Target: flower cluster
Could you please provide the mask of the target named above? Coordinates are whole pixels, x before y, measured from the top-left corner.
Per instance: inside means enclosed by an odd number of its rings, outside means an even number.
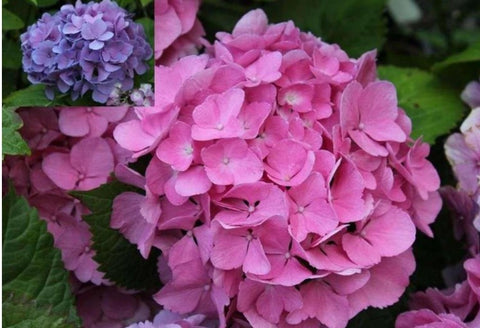
[[[368,52],[358,59],[351,59],[336,45],[327,44],[310,34],[302,32],[291,22],[269,25],[264,11],[255,10],[246,14],[236,25],[232,33],[221,32],[204,55],[184,57],[168,66],[158,66],[155,107],[137,108],[135,119],[118,124],[113,133],[118,144],[138,157],[152,154],[144,177],[124,166],[117,178],[143,189],[146,193],[125,192],[115,198],[111,223],[147,257],[153,247],[160,248],[159,273],[165,285],[153,298],[166,309],[181,315],[194,313],[218,318],[220,327],[241,325],[246,320],[252,327],[345,327],[349,319],[368,306],[385,307],[397,301],[407,285],[415,264],[411,249],[417,228],[431,237],[430,225],[440,209],[439,177],[427,158],[429,145],[410,139],[411,123],[404,111],[398,108],[395,88],[390,82],[376,80],[375,52]]]
[[[78,0],[75,5],[65,5],[61,7],[60,11],[53,15],[46,13],[21,36],[21,45],[23,53],[23,69],[28,75],[29,81],[36,84],[41,83],[46,85],[46,94],[48,98],[53,99],[55,92],[65,93],[70,92],[73,100],[83,95],[91,89],[93,99],[100,103],[105,103],[116,83],[121,83],[123,91],[130,90],[133,86],[133,79],[135,74],[142,74],[146,72],[148,66],[146,62],[152,55],[152,50],[146,39],[143,27],[133,21],[128,13],[114,2],[107,0],[98,3],[92,2],[85,4]]]
[[[201,38],[205,33],[200,22],[196,17],[200,4],[200,0],[155,0],[155,59],[160,63],[166,65],[172,63],[181,57],[197,53],[197,48],[207,43]]]
[[[445,144],[446,155],[458,180],[458,189],[448,186],[440,188],[441,193],[452,214],[455,238],[464,241],[469,253],[469,258],[463,263],[460,272],[455,272],[454,276],[467,277],[464,281],[459,283],[453,278],[447,284],[448,288],[444,290],[430,288],[425,291],[414,294],[410,303],[411,311],[401,314],[396,320],[396,328],[417,327],[431,327],[472,328],[480,326],[480,182],[480,173],[478,164],[480,160],[480,101],[480,84],[474,81],[468,85],[462,94],[462,99],[472,107],[472,111],[462,124],[460,128],[461,133],[454,133],[447,140]]]
[[[11,181],[17,192],[26,198],[38,211],[40,218],[46,222],[48,231],[52,234],[55,247],[60,249],[65,268],[71,272],[75,282],[79,315],[84,319],[84,327],[98,327],[93,322],[121,322],[130,323],[151,318],[142,305],[140,313],[136,309],[138,296],[118,290],[113,287],[95,287],[95,285],[111,285],[112,283],[104,278],[104,273],[98,270],[99,264],[93,259],[95,252],[92,248],[92,236],[87,223],[81,218],[90,211],[67,192],[73,190],[91,190],[108,181],[115,165],[127,163],[132,154],[118,146],[112,138],[112,129],[123,120],[128,120],[132,111],[126,107],[113,109],[98,107],[70,107],[61,109],[49,108],[22,108],[18,112],[24,123],[20,132],[27,141],[33,153],[30,157],[6,156],[3,165],[3,178]],[[126,325],[118,324],[107,327],[123,327]],[[98,304],[102,299],[104,305]],[[119,313],[118,308],[125,310]]]

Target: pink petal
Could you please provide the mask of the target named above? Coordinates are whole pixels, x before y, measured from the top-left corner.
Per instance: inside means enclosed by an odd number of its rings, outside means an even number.
[[[70,157],[68,154],[58,153],[52,153],[45,157],[42,163],[42,168],[46,175],[59,187],[65,190],[71,190],[75,189],[78,179],[79,172],[71,165],[70,161]]]
[[[244,236],[233,235],[226,233],[220,233],[215,237],[214,242],[214,246],[212,250],[211,257],[212,264],[216,267],[225,270],[230,270],[241,266],[244,261],[245,257],[247,253],[248,242]]]
[[[246,256],[243,264],[243,268],[244,272],[249,273],[257,274],[261,275],[262,274],[266,274],[270,271],[271,267],[263,249],[262,245],[258,239],[252,239],[249,244]]]
[[[86,112],[85,108],[81,107],[77,108],[75,107],[63,108],[59,113],[59,128],[61,132],[69,136],[76,137],[80,137],[85,136],[89,133],[90,129],[87,118],[89,114]]]
[[[203,166],[195,166],[184,172],[179,173],[175,184],[175,188],[176,192],[182,196],[190,196],[202,194],[207,192],[211,188],[212,184],[207,175]]]

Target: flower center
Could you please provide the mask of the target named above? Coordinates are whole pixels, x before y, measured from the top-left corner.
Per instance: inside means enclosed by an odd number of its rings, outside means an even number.
[[[218,123],[216,127],[218,131],[219,129],[220,131],[224,129],[224,125],[222,123]]]
[[[286,252],[285,254],[285,258],[288,259],[292,256],[291,255],[290,252]]]
[[[297,210],[299,213],[303,213],[305,209],[303,206],[298,206]]]
[[[193,147],[189,144],[185,146],[184,150],[187,155],[191,155],[193,152]]]
[[[230,159],[226,157],[223,159],[223,163],[226,165],[228,165],[230,161]]]
[[[364,123],[359,123],[358,128],[361,132],[365,127]]]

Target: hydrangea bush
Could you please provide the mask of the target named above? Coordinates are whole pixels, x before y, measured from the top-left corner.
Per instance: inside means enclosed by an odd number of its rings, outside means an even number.
[[[40,83],[46,86],[45,92],[48,99],[53,99],[56,93],[70,93],[72,99],[75,100],[92,90],[92,99],[99,103],[105,103],[117,83],[124,92],[133,88],[135,74],[144,74],[148,67],[147,61],[151,58],[153,51],[147,41],[142,25],[134,22],[129,13],[110,0],[103,0],[99,3],[92,2],[84,3],[78,0],[75,5],[68,4],[62,6],[58,12],[54,14],[44,13],[39,21],[29,27],[25,33],[21,35],[21,44],[23,55],[23,69],[27,74],[30,82],[36,84]]]

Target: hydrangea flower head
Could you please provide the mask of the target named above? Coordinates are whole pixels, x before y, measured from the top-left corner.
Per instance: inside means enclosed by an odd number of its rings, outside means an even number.
[[[415,264],[411,248],[417,228],[431,234],[428,225],[433,221],[441,206],[438,175],[426,158],[430,146],[410,138],[411,124],[404,111],[398,108],[396,90],[390,82],[376,80],[375,52],[368,52],[358,59],[352,59],[336,45],[328,44],[310,34],[302,32],[290,22],[269,25],[263,10],[253,10],[240,19],[232,33],[219,32],[215,43],[207,47],[206,54],[183,57],[170,65],[158,67],[157,82],[159,93],[154,107],[136,109],[137,118],[119,124],[114,131],[115,141],[138,157],[152,154],[143,182],[147,195],[120,194],[113,203],[120,209],[124,198],[135,199],[129,215],[120,210],[113,212],[112,227],[118,229],[148,257],[146,245],[161,248],[164,266],[159,272],[169,272],[164,285],[153,298],[166,309],[179,315],[200,314],[218,318],[218,327],[232,326],[233,322],[247,321],[251,327],[345,327],[350,319],[368,306],[385,307],[397,301],[407,285]],[[144,210],[151,192],[158,207],[155,213]],[[139,180],[122,176],[125,182]]]
[[[120,83],[123,91],[132,90],[134,74],[144,74],[147,69],[147,60],[151,58],[153,51],[148,43],[142,26],[134,22],[128,13],[114,2],[107,0],[97,3],[91,2],[85,4],[78,0],[75,5],[65,5],[61,7],[60,11],[53,15],[46,13],[21,36],[21,45],[23,53],[23,69],[27,73],[29,81],[35,84],[41,83],[46,85],[46,96],[52,100],[56,92],[70,93],[73,100],[83,95],[88,91],[92,91],[92,97],[96,102],[105,103],[114,89],[115,84]]]

